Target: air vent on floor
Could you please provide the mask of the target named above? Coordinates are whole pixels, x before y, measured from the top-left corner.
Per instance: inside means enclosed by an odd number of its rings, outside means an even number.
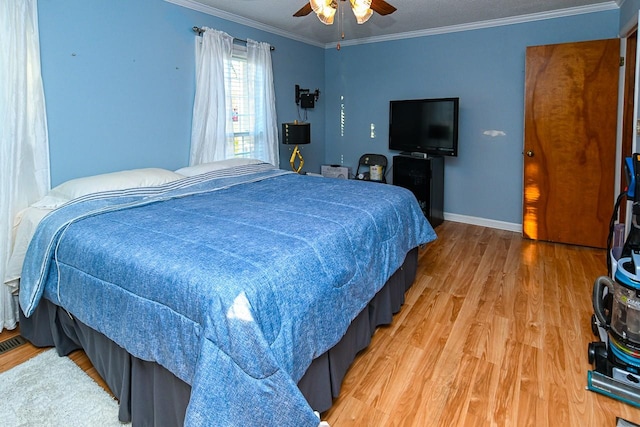
[[[27,342],[28,341],[21,336],[19,335],[4,341],[0,342],[0,354],[2,354],[20,346],[27,343]]]

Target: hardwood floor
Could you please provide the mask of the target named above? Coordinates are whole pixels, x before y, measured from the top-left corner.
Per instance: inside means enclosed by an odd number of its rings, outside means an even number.
[[[594,340],[590,326],[592,285],[597,276],[606,274],[605,251],[581,247],[524,240],[516,233],[450,222],[446,222],[436,229],[440,238],[421,252],[417,281],[409,292],[403,310],[396,315],[392,325],[378,329],[371,344],[357,359],[346,376],[340,395],[333,406],[323,417],[334,427],[359,426],[616,426],[616,415],[640,424],[640,410],[585,389],[587,372],[590,368],[587,355],[587,344]]]
[[[340,396],[323,416],[333,427],[368,426],[615,426],[617,416],[640,424],[640,410],[585,389],[588,369],[587,346],[594,338],[590,328],[592,286],[595,278],[606,273],[604,250],[525,240],[516,233],[445,221],[437,230],[439,239],[421,251],[417,280],[407,295],[405,304],[390,326],[379,328],[370,346],[359,355],[345,378]],[[38,350],[28,344],[0,355],[0,372],[35,355]],[[75,352],[74,359],[85,369],[90,369],[90,364],[82,352]],[[5,330],[0,335],[1,342],[15,332]]]

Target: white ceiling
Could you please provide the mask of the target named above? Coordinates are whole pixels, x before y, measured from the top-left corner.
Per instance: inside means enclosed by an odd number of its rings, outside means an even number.
[[[361,25],[357,24],[348,3],[339,2],[344,10],[343,26],[345,37],[342,41],[339,20],[340,9],[336,15],[334,25],[327,26],[320,22],[313,12],[303,18],[291,16],[305,4],[305,0],[165,0],[170,2],[229,20],[318,46],[329,47],[338,42],[344,45],[401,38],[535,20],[606,10],[618,9],[621,0],[386,0],[398,9],[388,16],[373,15],[370,20]]]

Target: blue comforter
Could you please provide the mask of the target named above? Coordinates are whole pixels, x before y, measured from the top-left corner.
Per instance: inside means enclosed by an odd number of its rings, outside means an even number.
[[[186,425],[296,426],[317,425],[318,420],[296,385],[312,361],[338,342],[350,323],[402,263],[408,250],[435,239],[435,234],[410,191],[391,185],[303,176],[257,164],[180,180],[160,187],[105,193],[81,198],[54,211],[43,220],[30,244],[22,274],[20,304],[28,317],[43,296],[66,309],[84,323],[112,339],[136,357],[161,364],[193,387],[186,417]]]

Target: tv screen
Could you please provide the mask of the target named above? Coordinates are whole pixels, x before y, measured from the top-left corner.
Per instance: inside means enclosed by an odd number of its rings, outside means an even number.
[[[412,153],[416,152],[440,156],[458,156],[458,120],[459,98],[439,98],[437,99],[423,99],[390,101],[389,132],[389,149]]]

